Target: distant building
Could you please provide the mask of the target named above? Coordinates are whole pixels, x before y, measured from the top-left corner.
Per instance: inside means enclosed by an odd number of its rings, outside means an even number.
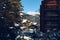
[[[60,0],[43,0],[42,3],[41,7],[40,5],[41,9],[40,7],[40,14],[41,12],[40,17],[40,25],[41,31],[45,31],[49,29],[51,30],[55,28],[58,29],[60,29]]]

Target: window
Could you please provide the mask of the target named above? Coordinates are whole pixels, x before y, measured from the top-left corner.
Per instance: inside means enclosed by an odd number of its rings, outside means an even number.
[[[46,17],[45,20],[59,20],[60,18],[56,17]]]
[[[60,0],[58,6],[59,8],[60,10]]]
[[[45,20],[59,20],[59,17],[57,13],[55,12],[47,12],[45,15]]]
[[[56,10],[57,6],[46,6],[46,10]]]
[[[50,22],[52,21],[48,22],[47,20],[46,25],[47,26],[58,26],[56,22]]]
[[[57,16],[59,15],[55,12],[48,12],[47,11],[46,16]]]

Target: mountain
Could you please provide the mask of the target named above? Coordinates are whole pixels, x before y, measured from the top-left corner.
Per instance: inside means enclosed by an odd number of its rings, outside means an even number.
[[[40,23],[40,15],[38,14],[31,15],[26,13],[23,13],[23,19],[27,19],[33,21],[31,22],[36,22]]]

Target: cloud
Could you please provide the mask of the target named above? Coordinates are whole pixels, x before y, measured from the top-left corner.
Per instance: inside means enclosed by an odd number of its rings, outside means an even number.
[[[38,12],[27,12],[27,14],[35,16],[36,14],[40,15],[40,13]]]

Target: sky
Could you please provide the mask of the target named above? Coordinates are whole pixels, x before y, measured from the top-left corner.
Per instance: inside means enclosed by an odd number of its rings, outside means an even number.
[[[23,12],[25,12],[25,13],[30,11],[35,12],[33,11],[38,11],[40,7],[41,1],[42,0],[21,0],[22,4],[23,7],[24,5],[23,10],[24,8]]]

